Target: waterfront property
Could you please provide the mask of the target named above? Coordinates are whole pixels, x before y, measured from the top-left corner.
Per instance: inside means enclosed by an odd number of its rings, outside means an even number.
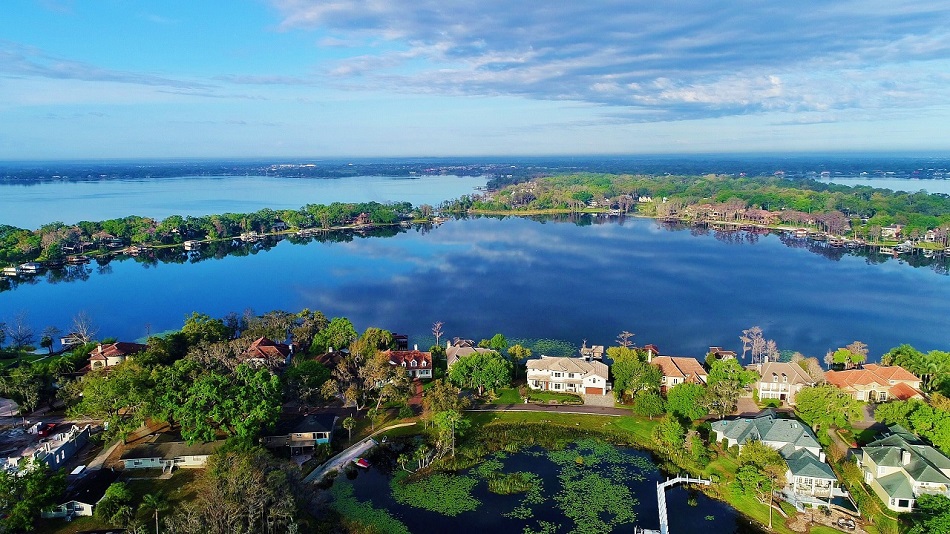
[[[864,474],[864,480],[890,510],[901,512],[912,511],[917,498],[922,494],[936,494],[950,497],[950,459],[899,425],[888,426],[888,434],[862,448],[858,463]]]
[[[101,343],[92,352],[89,359],[90,363],[90,369],[95,370],[101,368],[112,367],[129,359],[135,354],[140,353],[146,350],[147,346],[143,344],[127,342],[117,342],[112,344],[103,346]]]
[[[477,353],[484,353],[491,352],[492,349],[477,347],[474,341],[465,339],[455,338],[454,340],[446,342],[446,356],[448,368],[450,367],[459,359],[470,354]]]
[[[88,470],[83,473],[80,478],[70,483],[65,494],[59,504],[40,513],[42,518],[65,518],[69,519],[80,516],[92,516],[96,505],[102,500],[108,487],[118,478],[119,474],[107,469],[100,470]]]
[[[251,365],[259,367],[266,367],[270,369],[274,369],[283,367],[289,364],[293,355],[293,347],[289,345],[275,342],[265,337],[260,337],[253,342],[241,357],[242,361]]]
[[[758,371],[761,377],[757,385],[760,400],[777,399],[790,405],[795,406],[795,397],[802,388],[816,385],[814,381],[797,363],[775,362],[767,362],[758,366]]]
[[[142,444],[128,450],[120,457],[125,469],[135,469],[156,468],[170,472],[175,468],[200,468],[205,466],[210,455],[225,444],[225,440],[190,445],[185,442],[171,442]]]
[[[419,351],[417,346],[412,350],[388,350],[382,353],[388,358],[390,365],[399,366],[405,368],[410,378],[432,378],[432,356],[430,352]]]
[[[815,435],[809,427],[797,420],[777,418],[774,410],[768,409],[761,412],[754,417],[716,421],[711,425],[717,441],[725,440],[727,447],[736,446],[741,450],[744,445],[751,441],[758,441],[778,451],[785,461],[787,468],[786,474],[787,484],[784,493],[797,504],[803,502],[821,503],[821,499],[828,499],[846,494],[838,488],[837,478],[825,460],[825,455]]]
[[[273,434],[262,438],[262,443],[265,447],[275,449],[287,448],[291,455],[304,454],[308,452],[312,452],[317,445],[330,443],[333,430],[336,424],[338,417],[331,414],[311,414],[302,417],[284,421],[279,423]]]
[[[699,361],[691,357],[659,356],[655,345],[646,345],[645,350],[647,354],[647,361],[660,369],[662,375],[660,384],[661,392],[665,393],[676,385],[686,383],[706,384],[708,374]]]
[[[536,390],[597,395],[605,395],[611,388],[608,378],[609,369],[607,365],[598,361],[588,361],[582,358],[542,356],[538,359],[527,360],[527,382],[530,388]]]
[[[884,402],[888,400],[899,400],[920,399],[925,398],[920,390],[921,379],[899,366],[882,366],[874,364],[865,364],[862,368],[842,371],[827,371],[825,375],[827,382],[855,396],[856,400],[870,402]]]

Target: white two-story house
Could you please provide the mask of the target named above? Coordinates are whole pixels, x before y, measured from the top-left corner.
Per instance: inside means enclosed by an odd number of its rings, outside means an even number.
[[[527,382],[530,389],[570,393],[580,393],[594,395],[605,395],[612,388],[608,381],[609,366],[599,361],[587,361],[581,358],[543,356],[538,359],[527,360]]]

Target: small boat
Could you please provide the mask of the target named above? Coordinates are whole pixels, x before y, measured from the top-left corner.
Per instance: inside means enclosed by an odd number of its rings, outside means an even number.
[[[353,460],[353,463],[357,466],[363,468],[369,468],[370,466],[370,462],[364,458],[360,457]]]
[[[73,265],[78,265],[87,263],[90,261],[89,257],[82,255],[75,256],[69,256],[67,259],[67,263]]]

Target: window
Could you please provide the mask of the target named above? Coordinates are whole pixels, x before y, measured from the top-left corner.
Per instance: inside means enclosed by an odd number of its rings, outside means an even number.
[[[787,374],[786,376],[783,372],[782,377],[782,381],[783,383],[787,383],[788,381]]]
[[[562,373],[560,372],[554,372],[553,375],[556,378],[560,378],[562,377]]]
[[[778,376],[774,373],[772,374],[773,382],[778,382]]]
[[[562,384],[560,383],[555,383],[554,385],[554,389],[557,390],[563,389],[562,388]]]

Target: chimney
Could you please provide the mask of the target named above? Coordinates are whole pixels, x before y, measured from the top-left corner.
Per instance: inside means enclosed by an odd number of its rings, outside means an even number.
[[[100,355],[103,351],[103,348],[101,343],[100,344],[99,342],[97,350]]]
[[[446,345],[446,349],[447,351],[450,347],[451,349],[451,341],[448,341],[447,339]]]
[[[826,457],[824,452],[820,450],[819,455],[819,461],[821,462],[825,462]]]
[[[911,460],[911,456],[909,451],[901,449],[901,463],[905,466],[909,464]]]
[[[418,351],[419,350],[418,348],[418,344],[414,344],[413,349],[414,351]]]

